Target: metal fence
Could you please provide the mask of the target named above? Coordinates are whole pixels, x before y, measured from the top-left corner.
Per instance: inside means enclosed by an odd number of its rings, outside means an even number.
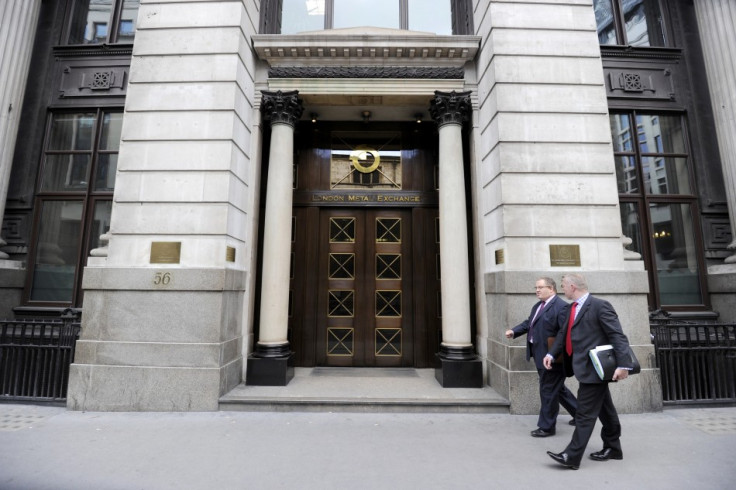
[[[67,309],[57,319],[11,320],[0,320],[0,399],[15,400],[59,401],[66,399],[69,368],[74,358],[75,345],[81,328],[79,317],[71,309]]]
[[[654,344],[657,366],[660,370],[664,404],[686,404],[731,403],[736,402],[736,324],[700,323],[665,321],[654,321],[650,326]]]

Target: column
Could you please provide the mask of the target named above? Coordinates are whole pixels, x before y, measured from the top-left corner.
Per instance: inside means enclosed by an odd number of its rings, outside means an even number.
[[[428,111],[439,127],[439,179],[440,257],[442,325],[442,341],[438,355],[439,366],[436,370],[436,378],[443,387],[483,387],[482,364],[475,352],[471,339],[469,256],[462,133],[462,123],[467,121],[472,110],[470,102],[469,92],[436,92]]]
[[[40,0],[8,0],[0,4],[0,171],[0,223],[4,215],[14,151],[25,88],[41,2]],[[0,250],[0,268],[19,268],[18,263],[5,260],[10,257]],[[0,248],[6,244],[0,234]]]
[[[725,264],[736,264],[736,84],[736,61],[734,57],[736,50],[736,33],[733,28],[736,23],[736,6],[732,0],[697,0],[694,4],[701,37],[709,89],[712,102],[717,136],[723,171],[732,236],[732,241],[727,247],[733,254],[725,259]]]
[[[263,92],[262,109],[265,119],[270,120],[271,133],[264,227],[263,258],[261,293],[259,338],[254,353],[249,357],[247,365],[246,384],[254,385],[285,386],[293,376],[294,356],[287,339],[291,244],[291,233],[293,186],[293,162],[294,128],[303,111],[297,91],[285,92]]]

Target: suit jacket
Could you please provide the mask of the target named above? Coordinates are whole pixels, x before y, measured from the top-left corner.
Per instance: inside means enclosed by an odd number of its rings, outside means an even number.
[[[512,329],[515,338],[528,333],[531,327],[533,340],[535,348],[533,350],[527,334],[527,347],[526,356],[527,362],[533,356],[537,369],[544,369],[543,360],[548,350],[548,345],[547,341],[548,337],[554,337],[558,334],[560,321],[559,318],[567,304],[567,303],[556,295],[549,299],[547,304],[535,320],[532,327],[531,323],[535,313],[542,302],[538,302],[532,307],[529,318]]]
[[[572,371],[580,383],[603,383],[596,373],[589,355],[589,351],[599,345],[611,344],[620,367],[629,368],[633,367],[628,354],[629,342],[623,331],[616,312],[609,302],[590,295],[585,302],[578,313],[571,331],[571,340],[573,352],[572,361]],[[570,360],[566,354],[565,343],[568,322],[571,310],[571,306],[567,304],[560,318],[562,322],[560,330],[554,343],[550,350],[550,354],[556,356],[563,352],[568,364]]]

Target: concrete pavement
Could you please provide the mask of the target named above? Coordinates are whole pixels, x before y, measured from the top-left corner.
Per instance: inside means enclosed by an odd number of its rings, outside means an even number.
[[[558,466],[546,455],[546,450],[561,451],[569,440],[574,428],[566,424],[570,417],[561,415],[556,436],[543,439],[530,438],[529,431],[535,429],[536,416],[499,414],[391,413],[213,412],[205,413],[113,413],[71,412],[62,407],[10,404],[0,404],[0,490],[172,489],[358,489],[535,488],[720,489],[733,488],[736,477],[736,408],[669,409],[659,413],[622,416],[624,461],[595,462],[586,458],[577,472]],[[597,430],[587,452],[601,449]]]

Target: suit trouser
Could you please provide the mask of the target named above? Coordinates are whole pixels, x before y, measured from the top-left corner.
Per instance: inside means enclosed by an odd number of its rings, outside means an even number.
[[[539,378],[539,389],[541,406],[537,426],[542,429],[547,430],[551,430],[555,428],[560,404],[569,412],[572,417],[576,417],[577,407],[577,402],[573,394],[564,385],[566,378],[560,364],[549,370],[544,369],[538,370]]]
[[[611,396],[608,383],[580,383],[577,400],[578,408],[576,415],[576,427],[570,443],[564,451],[568,454],[570,462],[579,465],[596,423],[597,417],[602,421],[601,437],[603,441],[603,448],[611,448],[617,451],[621,451],[620,437],[621,433],[621,425],[614,405]]]

